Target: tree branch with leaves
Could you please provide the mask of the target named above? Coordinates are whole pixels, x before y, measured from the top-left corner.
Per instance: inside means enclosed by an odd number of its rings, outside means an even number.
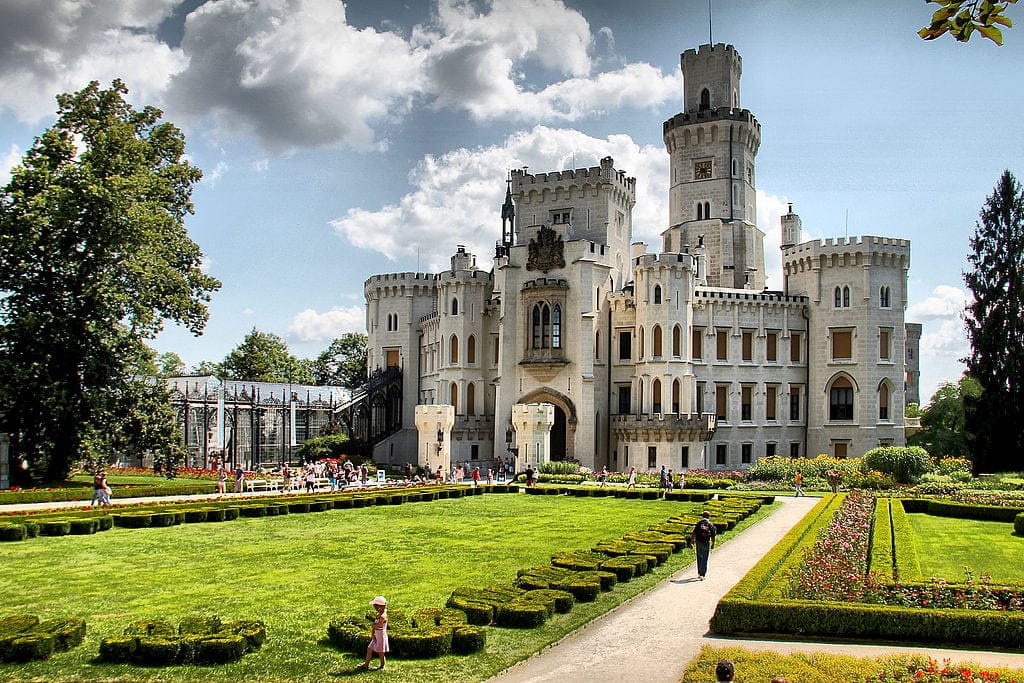
[[[1012,28],[1012,20],[1003,14],[1010,4],[1015,4],[1018,0],[1005,0],[1001,2],[993,2],[989,0],[925,0],[930,4],[941,5],[933,14],[931,23],[919,30],[918,35],[925,40],[933,40],[948,33],[958,42],[968,42],[975,31],[998,45],[1003,45],[1003,37],[1001,27]]]

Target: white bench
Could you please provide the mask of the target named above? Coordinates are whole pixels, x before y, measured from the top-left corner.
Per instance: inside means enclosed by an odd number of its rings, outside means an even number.
[[[279,491],[281,487],[281,480],[265,479],[253,479],[251,480],[245,480],[245,487],[248,492],[265,491]]]

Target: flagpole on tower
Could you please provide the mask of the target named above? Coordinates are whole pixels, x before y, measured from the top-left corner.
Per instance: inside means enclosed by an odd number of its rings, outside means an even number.
[[[714,45],[713,39],[712,26],[712,0],[708,0],[709,16],[709,44]]]

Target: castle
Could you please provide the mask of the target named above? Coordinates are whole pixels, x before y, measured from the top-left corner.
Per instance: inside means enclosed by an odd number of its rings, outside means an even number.
[[[685,111],[663,123],[664,141],[670,158],[669,219],[658,254],[632,241],[635,182],[605,157],[598,167],[535,174],[512,170],[501,212],[502,232],[491,271],[479,269],[475,257],[459,246],[445,272],[377,274],[365,281],[369,366],[401,369],[401,427],[375,446],[375,461],[436,466],[468,461],[484,468],[513,452],[519,470],[543,460],[574,459],[593,469],[744,469],[765,455],[855,457],[878,445],[904,445],[904,404],[917,399],[919,325],[905,323],[910,247],[908,240],[871,236],[801,242],[801,221],[792,209],[781,219],[783,279],[781,292],[765,289],[764,234],[756,224],[756,157],[762,132],[755,116],[740,106],[741,57],[731,45],[715,44],[681,54]],[[417,407],[450,406],[443,434],[417,427]],[[424,433],[439,443],[424,445]]]

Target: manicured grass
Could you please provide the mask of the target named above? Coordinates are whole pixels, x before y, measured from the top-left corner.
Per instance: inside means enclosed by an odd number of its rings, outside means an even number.
[[[961,582],[965,580],[965,567],[970,567],[976,581],[980,574],[990,574],[994,583],[1024,584],[1024,565],[1020,562],[1024,554],[1024,539],[1012,535],[1014,526],[1010,523],[951,518],[917,513],[907,515],[915,536],[914,541],[923,576],[941,578],[951,582]]]
[[[843,682],[884,681],[904,681],[923,680],[912,677],[918,669],[927,671],[928,660],[920,656],[896,654],[875,658],[863,658],[819,652],[803,652],[786,655],[769,652],[754,652],[739,648],[718,648],[704,647],[698,656],[688,666],[681,680],[682,683],[704,683],[715,680],[714,670],[718,662],[724,659],[733,660],[736,670],[736,682],[741,683],[749,682],[764,683],[779,675],[794,683],[808,683],[816,681]],[[951,672],[969,669],[976,674],[981,671],[1000,674],[999,678],[984,679],[995,681],[1024,680],[1024,671],[982,667],[969,661],[948,665]],[[946,664],[940,661],[937,667],[942,668]],[[957,676],[948,680],[962,680]],[[938,678],[925,678],[930,682]]]
[[[517,569],[547,564],[554,551],[589,548],[593,543],[664,521],[672,515],[700,508],[695,503],[514,495],[487,495],[425,503],[385,506],[152,529],[114,529],[98,535],[35,539],[30,543],[5,543],[0,568],[1,615],[22,612],[44,616],[72,615],[87,618],[89,631],[83,646],[48,661],[0,668],[3,680],[234,681],[320,681],[350,675],[358,660],[324,644],[327,624],[334,615],[364,612],[372,596],[385,594],[396,611],[442,606],[453,588],[512,582]],[[100,639],[118,633],[133,619],[159,618],[174,622],[196,613],[218,614],[226,619],[262,619],[267,623],[268,640],[262,649],[236,663],[214,667],[150,668],[94,663]],[[649,575],[634,580],[533,630],[489,629],[485,653],[414,661],[393,661],[377,678],[414,681],[468,681],[485,679],[655,583],[693,559],[686,550]],[[768,513],[762,511],[741,525],[740,529]]]

